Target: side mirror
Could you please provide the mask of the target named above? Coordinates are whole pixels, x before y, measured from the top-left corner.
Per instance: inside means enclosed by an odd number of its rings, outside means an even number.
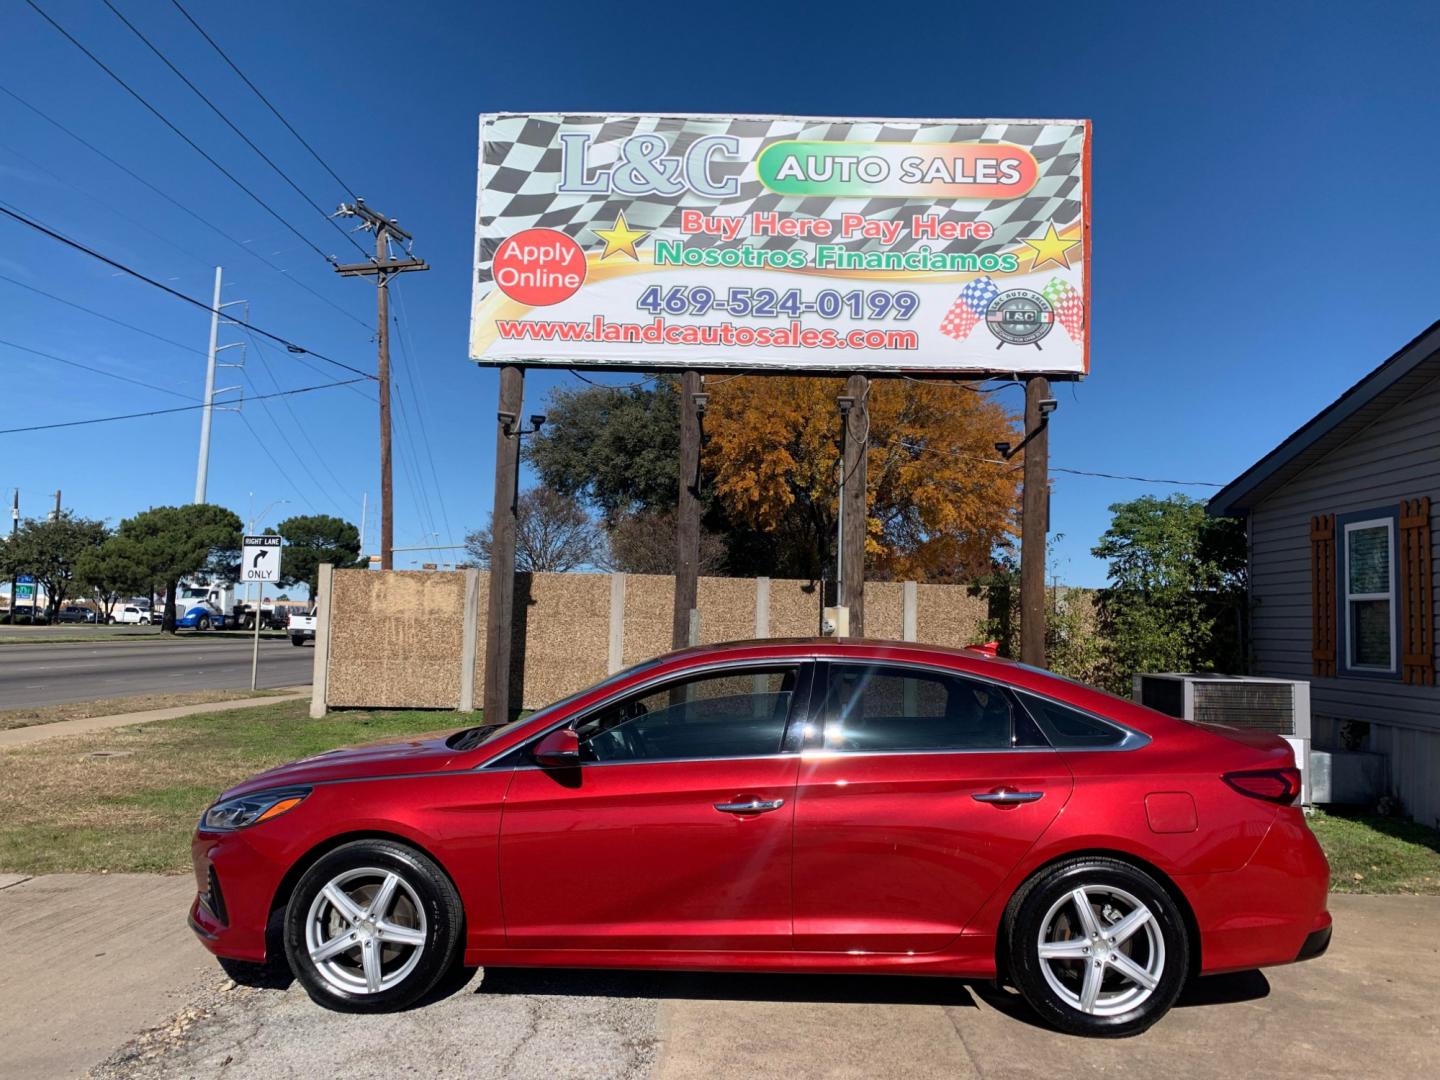
[[[532,756],[536,763],[545,768],[568,768],[580,766],[580,758],[578,736],[572,728],[560,728],[549,733],[533,747]]]

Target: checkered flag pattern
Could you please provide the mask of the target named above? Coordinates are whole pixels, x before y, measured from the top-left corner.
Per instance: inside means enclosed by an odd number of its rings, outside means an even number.
[[[1073,341],[1082,341],[1084,327],[1084,306],[1082,294],[1072,284],[1056,276],[1042,290],[1042,294],[1050,302],[1055,313],[1056,320],[1062,324]]]
[[[587,248],[593,244],[592,227],[609,227],[623,210],[631,228],[678,234],[682,209],[697,209],[710,214],[745,215],[753,211],[778,211],[784,216],[834,217],[842,212],[860,213],[870,220],[908,221],[924,204],[914,199],[779,195],[766,189],[756,177],[754,162],[765,146],[781,140],[932,143],[983,141],[1023,145],[1037,159],[1038,181],[1023,198],[953,201],[934,211],[941,222],[987,222],[995,230],[988,239],[916,240],[906,229],[898,242],[887,246],[876,239],[824,240],[852,251],[904,251],[924,246],[945,253],[1004,251],[1048,221],[1063,229],[1082,214],[1081,177],[1085,130],[1081,123],[927,124],[871,121],[841,123],[790,118],[748,119],[572,115],[527,116],[500,115],[485,118],[482,128],[478,266],[479,282],[490,282],[493,253],[505,238],[528,227],[562,230]],[[679,155],[702,136],[729,135],[738,140],[740,161],[711,161],[713,177],[739,176],[738,194],[722,199],[701,196],[687,188],[674,196],[651,194],[636,198],[609,193],[559,194],[562,132],[591,135],[588,162],[594,171],[622,161],[621,144],[634,134],[657,133],[667,138],[670,155]],[[753,242],[766,249],[815,249],[814,239],[774,236]],[[718,236],[686,236],[688,247],[710,247],[724,243]]]
[[[940,333],[959,341],[965,339],[983,317],[986,310],[1000,291],[991,278],[985,276],[968,283],[942,319]]]

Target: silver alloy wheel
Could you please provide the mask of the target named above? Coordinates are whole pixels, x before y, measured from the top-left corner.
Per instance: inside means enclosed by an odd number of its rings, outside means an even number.
[[[319,974],[334,987],[349,994],[376,994],[401,983],[416,967],[425,949],[427,924],[420,898],[408,882],[395,871],[364,866],[341,873],[325,885],[312,901],[306,923],[306,949]]]
[[[1038,953],[1044,977],[1051,989],[1069,1006],[1088,1015],[1104,1017],[1124,1014],[1144,1003],[1157,988],[1165,969],[1164,939],[1154,913],[1135,896],[1113,885],[1080,886],[1058,899],[1046,913],[1038,938]]]

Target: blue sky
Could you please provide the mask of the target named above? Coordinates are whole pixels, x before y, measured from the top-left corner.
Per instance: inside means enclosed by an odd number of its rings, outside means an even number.
[[[489,516],[496,376],[466,360],[477,113],[500,110],[680,111],[884,116],[1084,116],[1095,120],[1092,377],[1059,388],[1050,446],[1055,467],[1226,482],[1439,315],[1433,239],[1437,229],[1440,10],[1429,4],[983,4],[801,5],[346,3],[188,0],[185,5],[353,189],[412,232],[432,269],[399,282],[396,546],[457,543]],[[233,239],[229,240],[0,93],[0,200],[193,296],[209,298],[215,264],[226,267],[225,301],[247,300],[250,322],[357,367],[373,369],[374,290],[366,281],[337,278],[314,251],[232,185],[21,1],[4,12],[7,61],[0,82]],[[138,334],[0,279],[0,339],[168,389],[172,394],[92,374],[2,343],[7,427],[172,407],[202,393],[208,316],[10,222],[0,220],[0,275],[143,328],[179,345]],[[367,491],[376,535],[375,405],[350,389],[331,389],[216,414],[208,496],[247,517],[269,509],[264,524],[294,512],[340,513],[355,521]],[[75,512],[114,521],[146,506],[191,499],[199,417],[188,412],[94,426],[0,436],[0,490],[19,486],[27,515],[47,508],[57,487]],[[38,0],[45,9],[324,252],[359,254],[237,138],[98,1]],[[168,3],[112,0],[323,208],[346,196]],[[1063,474],[1054,476],[1052,570],[1072,584],[1101,584],[1105,568],[1088,554],[1116,500],[1181,489]],[[248,381],[247,397],[347,375],[263,342],[245,349],[245,371],[222,370],[219,385]],[[527,413],[571,375],[540,371],[527,376]],[[397,566],[449,556],[402,555]]]

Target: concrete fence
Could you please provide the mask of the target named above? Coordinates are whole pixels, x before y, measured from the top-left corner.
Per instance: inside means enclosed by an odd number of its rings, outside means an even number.
[[[452,572],[335,570],[321,566],[312,715],[321,716],[328,707],[396,707],[470,710],[482,701],[489,573],[478,569]],[[674,578],[659,575],[545,573],[516,575],[511,701],[529,710],[559,699],[628,666],[670,650]],[[699,641],[706,643],[755,638],[816,636],[821,622],[822,592],[819,583],[784,579],[701,578],[699,582]],[[918,584],[914,582],[866,582],[866,636],[961,646],[979,642],[987,612],[987,598],[966,586]]]

